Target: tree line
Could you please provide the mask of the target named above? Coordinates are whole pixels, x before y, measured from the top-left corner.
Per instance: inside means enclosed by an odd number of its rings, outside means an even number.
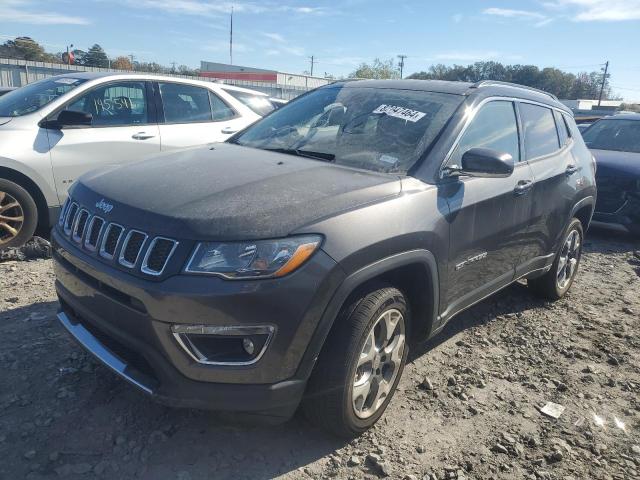
[[[94,44],[86,50],[76,48],[71,50],[74,58],[73,65],[108,68],[123,70],[135,70],[154,73],[176,73],[184,75],[197,76],[201,72],[197,69],[192,69],[183,64],[176,68],[163,66],[154,62],[144,62],[134,61],[126,56],[109,57],[103,48],[98,44]],[[44,47],[30,37],[18,37],[0,44],[0,58],[7,58],[63,64],[67,63],[66,52],[50,53],[45,51]]]
[[[553,94],[562,99],[593,99],[598,98],[603,78],[603,72],[582,72],[577,74],[566,72],[552,67],[540,68],[534,65],[506,65],[493,61],[481,61],[466,65],[457,65],[449,66],[442,64],[433,65],[426,70],[414,73],[405,78],[412,79],[422,79],[476,82],[484,80],[489,80],[510,82],[537,88]],[[399,73],[393,59],[385,60],[375,59],[371,64],[363,63],[349,76],[353,78],[371,78],[386,79],[399,78]],[[603,99],[611,99],[612,95],[608,77],[605,81],[603,93]]]
[[[540,68],[534,65],[506,65],[493,61],[482,61],[471,64],[447,66],[443,64],[432,65],[427,70],[414,73],[408,76],[409,79],[426,79],[477,82],[483,80],[505,81],[537,88],[551,93],[562,99],[579,99],[598,98],[602,82],[603,72],[582,72],[577,74],[566,72],[552,67]],[[201,71],[182,65],[170,68],[154,62],[138,62],[124,55],[110,58],[100,44],[94,44],[86,50],[72,49],[75,65],[141,71],[156,73],[175,73],[197,77]],[[44,47],[30,37],[18,37],[0,44],[0,57],[66,64],[66,52],[50,53],[45,51]],[[371,64],[363,63],[348,76],[352,78],[365,78],[388,79],[399,78],[399,71],[393,59],[383,60],[376,58]],[[603,99],[609,99],[613,97],[607,77],[603,92]]]

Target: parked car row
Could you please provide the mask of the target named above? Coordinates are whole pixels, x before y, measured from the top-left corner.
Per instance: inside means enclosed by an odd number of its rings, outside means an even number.
[[[31,237],[36,229],[47,230],[53,225],[71,184],[84,173],[101,167],[121,165],[177,149],[223,141],[275,109],[268,96],[256,91],[215,83],[142,74],[101,74],[76,72],[45,79],[13,91],[0,98],[0,247],[18,246]]]
[[[223,85],[133,75],[104,77],[85,74],[56,77],[10,94],[0,101],[0,135],[11,135],[10,149],[0,143],[0,158],[30,158],[20,176],[0,179],[0,233],[8,245],[36,227],[30,220],[51,202],[31,194],[37,178],[59,202],[67,196],[52,235],[60,322],[81,345],[122,378],[158,400],[171,405],[240,411],[286,419],[301,405],[311,420],[341,436],[353,436],[368,430],[382,415],[396,390],[411,344],[435,336],[455,315],[515,281],[525,279],[533,292],[553,301],[565,296],[577,275],[585,233],[593,217],[635,229],[638,219],[640,115],[617,115],[597,121],[582,135],[570,111],[552,95],[530,88],[498,82],[384,81],[336,82],[276,108],[267,95]],[[596,195],[596,167],[601,192]]]

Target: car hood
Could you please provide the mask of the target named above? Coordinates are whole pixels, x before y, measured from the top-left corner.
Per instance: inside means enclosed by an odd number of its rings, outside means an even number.
[[[12,119],[14,117],[0,117],[0,126],[9,123]]]
[[[347,168],[320,161],[229,144],[216,144],[212,147],[183,150],[122,167],[111,168],[86,174],[72,187],[71,196],[81,204],[108,220],[157,234],[196,240],[209,239],[223,240],[283,237],[319,219],[400,194],[401,183],[398,177]]]
[[[612,176],[623,175],[627,177],[631,175],[640,179],[640,153],[592,149],[591,151],[596,159],[598,176]]]

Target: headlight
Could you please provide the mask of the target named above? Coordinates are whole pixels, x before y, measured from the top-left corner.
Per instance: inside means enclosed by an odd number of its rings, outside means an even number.
[[[307,235],[282,239],[239,242],[216,242],[200,243],[196,249],[186,268],[186,272],[193,273],[218,275],[230,279],[262,278],[269,277],[281,277],[295,270],[308,260],[321,244],[321,237],[316,235]]]

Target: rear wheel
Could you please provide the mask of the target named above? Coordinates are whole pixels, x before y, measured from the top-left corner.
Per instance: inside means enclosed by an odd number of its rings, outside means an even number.
[[[577,273],[581,257],[584,236],[582,226],[580,220],[573,218],[566,230],[561,247],[551,268],[546,274],[540,277],[528,280],[528,285],[535,293],[544,298],[551,300],[557,300],[563,297],[571,286]]]
[[[349,437],[361,434],[373,425],[383,414],[395,391],[405,364],[408,352],[407,341],[410,319],[405,298],[399,290],[391,287],[383,287],[368,292],[344,308],[336,322],[336,326],[327,340],[308,385],[303,408],[308,418],[318,425],[340,436]]]
[[[4,179],[0,179],[0,248],[4,248],[21,246],[33,236],[38,222],[38,214],[36,205],[33,199],[27,191],[19,185]]]

